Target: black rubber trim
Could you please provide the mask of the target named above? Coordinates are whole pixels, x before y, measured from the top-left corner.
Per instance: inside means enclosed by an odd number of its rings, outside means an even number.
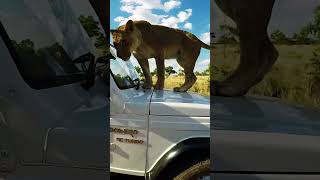
[[[191,138],[183,141],[179,143],[175,146],[162,157],[161,158],[153,168],[151,171],[147,173],[147,179],[150,180],[154,180],[159,174],[168,164],[172,162],[179,156],[191,151],[195,151],[204,152],[208,154],[209,156],[210,152],[210,138],[208,137],[200,137],[198,138]],[[187,158],[194,158],[192,157],[184,157]]]

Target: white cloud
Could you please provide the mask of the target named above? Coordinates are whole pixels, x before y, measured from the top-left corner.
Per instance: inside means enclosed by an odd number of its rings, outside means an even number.
[[[114,21],[119,22],[121,25],[122,22],[126,22],[127,20],[128,19],[121,16],[119,16],[115,18]]]
[[[207,44],[210,44],[210,32],[206,32],[206,33],[201,34],[200,39],[202,41]]]
[[[165,12],[169,12],[171,10],[175,8],[180,7],[181,3],[180,1],[175,0],[171,0],[166,2],[165,2],[163,6],[164,6],[164,10]]]
[[[191,9],[187,9],[184,11],[180,11],[175,18],[175,16],[164,17],[161,19],[161,23],[159,24],[166,26],[174,28],[179,28],[179,24],[182,23],[183,23],[190,18],[192,14],[192,10]]]
[[[177,16],[178,17],[180,22],[183,22],[190,18],[190,17],[192,14],[192,9],[187,9],[184,11],[180,11]]]
[[[191,30],[192,30],[192,23],[189,23],[189,22],[185,24],[184,27],[185,28]]]
[[[176,16],[166,14],[172,9],[180,7],[181,3],[180,0],[170,0],[163,3],[159,0],[121,0],[121,5],[120,10],[124,12],[129,13],[128,17],[119,16],[114,19],[114,21],[119,23],[119,25],[125,24],[129,19],[134,20],[145,20],[153,24],[158,24],[168,26],[174,28],[179,28],[179,24],[185,23],[192,15],[192,9],[188,9],[179,12]],[[164,13],[154,13],[153,10],[157,10],[164,11]],[[186,28],[190,29],[190,26],[192,29],[192,24],[187,24]]]
[[[132,5],[124,5],[120,7],[120,10],[125,12],[130,13],[134,12],[134,6]]]
[[[122,6],[134,6],[132,7],[140,6],[144,8],[145,9],[154,9],[161,8],[164,6],[161,4],[161,0],[121,0]]]
[[[179,19],[175,17],[171,16],[167,18],[164,18],[162,19],[160,24],[166,26],[173,28],[178,28]]]
[[[200,63],[197,63],[198,65],[203,66],[208,66],[210,63],[210,59],[205,59],[201,61],[198,62]]]

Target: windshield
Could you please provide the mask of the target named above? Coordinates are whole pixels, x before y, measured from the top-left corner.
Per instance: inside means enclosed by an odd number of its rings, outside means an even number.
[[[84,11],[83,7],[89,8],[92,8],[88,2],[76,3],[69,0],[45,0],[41,1],[35,0],[30,0],[26,1],[20,0],[12,0],[8,1],[0,1],[0,25],[1,35],[7,46],[23,78],[32,88],[39,89],[52,87],[66,84],[62,78],[79,73],[81,68],[79,64],[74,64],[72,60],[80,56],[90,52],[96,55],[96,49],[93,43],[81,21],[85,18],[86,25],[95,19],[86,18],[94,14],[89,11]],[[77,4],[82,4],[82,7],[77,7]]]
[[[113,60],[110,60],[110,65],[111,73],[117,85],[120,89],[126,89],[136,87],[139,80],[137,73],[134,67],[130,61],[125,62],[116,56],[116,52],[115,48],[111,47],[110,46],[110,51],[112,55],[117,59]]]

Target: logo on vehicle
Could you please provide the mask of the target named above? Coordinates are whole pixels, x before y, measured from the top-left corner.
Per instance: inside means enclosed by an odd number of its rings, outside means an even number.
[[[119,134],[130,135],[133,137],[137,135],[139,132],[138,130],[128,129],[114,128],[110,128],[110,132]]]
[[[134,129],[130,129],[114,128],[110,128],[110,132],[112,133],[125,135],[129,135],[133,138],[137,136],[139,133],[139,131]],[[116,140],[119,142],[123,143],[138,144],[142,144],[145,142],[142,140],[137,139],[133,139],[117,137]]]

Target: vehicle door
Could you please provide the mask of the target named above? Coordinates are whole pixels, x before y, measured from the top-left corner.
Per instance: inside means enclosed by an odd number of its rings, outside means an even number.
[[[111,77],[110,78],[110,144],[110,164],[112,172],[143,176],[145,172],[146,159],[148,124],[149,108],[152,91],[150,90],[143,90],[142,88],[138,88],[137,78],[134,67],[129,63],[124,63],[121,59],[117,58],[114,60],[110,60]],[[115,49],[110,48],[114,55],[116,57]]]
[[[10,138],[15,150],[12,151],[23,165],[55,165],[67,167],[80,167],[106,170],[107,164],[105,156],[106,135],[107,129],[106,117],[107,101],[107,85],[96,75],[94,85],[88,89],[84,88],[84,75],[90,63],[80,60],[81,63],[71,61],[90,53],[89,58],[94,59],[103,56],[104,49],[97,46],[103,40],[104,35],[97,17],[89,2],[84,0],[78,1],[70,0],[66,1],[62,0],[26,1],[13,0],[0,2],[1,40],[0,44],[1,64],[0,91],[4,96],[0,100],[0,110],[10,129]],[[87,27],[91,22],[94,26]]]

